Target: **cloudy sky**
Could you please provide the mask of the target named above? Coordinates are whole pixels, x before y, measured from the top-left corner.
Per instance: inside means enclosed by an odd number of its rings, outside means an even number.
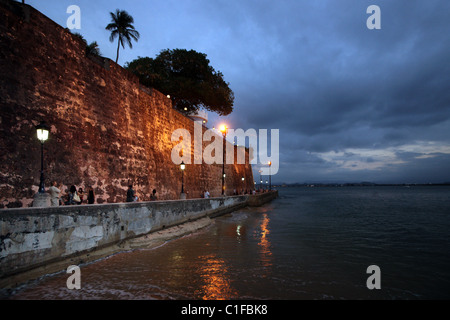
[[[139,56],[155,57],[162,49],[186,48],[206,53],[214,68],[222,72],[235,94],[235,111],[224,119],[210,113],[210,128],[226,121],[230,128],[279,129],[279,170],[272,182],[335,182],[422,183],[450,181],[450,0],[413,1],[409,0],[216,0],[107,0],[25,0],[60,25],[66,26],[68,5],[78,5],[81,10],[81,33],[89,42],[97,41],[103,56],[115,59],[116,43],[109,43],[109,32],[104,29],[110,21],[109,13],[117,8],[128,11],[135,18],[135,26],[142,36],[132,49],[121,50],[119,64],[123,65]],[[366,22],[371,15],[366,12],[369,5],[378,5],[381,11],[381,30],[368,30]],[[256,179],[260,165],[254,165]]]

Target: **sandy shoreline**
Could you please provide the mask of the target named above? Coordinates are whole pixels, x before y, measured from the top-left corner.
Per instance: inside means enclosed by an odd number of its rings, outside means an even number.
[[[215,223],[215,218],[235,211],[243,207],[248,206],[252,207],[259,206],[277,197],[277,192],[248,197],[246,201],[235,204],[222,206],[204,211],[203,217],[193,220],[182,219],[183,223],[155,231],[135,237],[135,234],[130,232],[127,239],[124,239],[124,234],[120,234],[121,241],[115,238],[114,243],[102,242],[102,245],[83,251],[78,251],[69,255],[59,255],[53,254],[54,257],[43,263],[33,262],[34,264],[25,269],[18,271],[14,273],[10,272],[8,276],[0,279],[0,291],[5,291],[7,296],[11,290],[27,283],[45,276],[63,272],[70,266],[74,265],[77,266],[89,264],[113,255],[141,249],[154,249],[162,246],[168,242],[198,232],[203,229],[207,228]],[[102,207],[102,208],[118,206],[109,204]],[[167,223],[174,224],[178,221],[173,221],[169,219]],[[99,213],[88,211],[91,216]],[[87,208],[90,210],[96,210],[100,207]],[[0,292],[0,299],[4,299],[4,295]],[[65,241],[60,241],[60,244],[64,245]],[[195,202],[195,200],[189,200],[189,202]],[[194,213],[194,217],[200,215]],[[164,224],[158,221],[158,225]],[[125,219],[122,225],[127,222]],[[135,223],[138,227],[140,223]]]
[[[197,220],[186,222],[182,224],[158,231],[153,232],[146,235],[128,240],[113,248],[109,247],[92,253],[86,254],[76,259],[71,259],[65,260],[46,266],[35,269],[28,272],[34,275],[33,280],[24,277],[24,273],[12,277],[9,285],[3,284],[0,287],[0,300],[7,299],[12,291],[11,289],[26,285],[43,277],[56,274],[63,272],[67,266],[73,264],[77,265],[90,264],[117,254],[125,253],[133,250],[146,249],[154,249],[162,246],[169,241],[177,239],[194,233],[214,224],[215,220],[208,217],[204,217]]]
[[[176,239],[195,232],[214,224],[214,220],[208,217],[204,217],[194,221],[190,221],[179,225],[162,230],[154,232],[137,238],[131,239],[125,242],[123,246],[125,250],[142,249],[150,249],[158,247],[162,245],[168,241]]]

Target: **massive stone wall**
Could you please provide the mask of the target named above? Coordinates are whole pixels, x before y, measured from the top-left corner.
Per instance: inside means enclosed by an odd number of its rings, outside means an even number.
[[[156,188],[160,199],[177,199],[181,190],[181,173],[179,167],[171,161],[171,151],[178,142],[170,142],[174,130],[185,127],[194,137],[194,122],[172,108],[171,100],[158,91],[142,87],[136,77],[109,59],[86,56],[84,43],[71,33],[28,5],[5,0],[0,0],[0,208],[30,206],[38,188],[40,173],[40,143],[36,137],[35,126],[44,119],[51,127],[50,139],[45,143],[45,162],[46,188],[53,179],[62,184],[64,190],[73,185],[84,188],[93,185],[97,203],[125,202],[127,185],[133,183],[141,200],[148,200],[152,190]],[[221,195],[221,165],[192,164],[187,167],[185,173],[185,189],[188,193],[188,198],[200,197],[202,190],[207,189],[215,196]],[[226,182],[227,194],[231,194],[234,189],[253,189],[253,179],[251,167],[248,163],[244,165],[226,165]]]

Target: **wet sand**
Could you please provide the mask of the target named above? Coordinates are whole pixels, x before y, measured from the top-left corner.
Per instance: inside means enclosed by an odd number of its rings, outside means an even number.
[[[168,241],[176,239],[181,237],[195,232],[209,226],[215,222],[211,219],[209,217],[205,217],[194,221],[192,221],[179,225],[151,233],[144,236],[132,239],[127,241],[124,245],[124,250],[141,249],[150,249],[158,247],[162,245]]]

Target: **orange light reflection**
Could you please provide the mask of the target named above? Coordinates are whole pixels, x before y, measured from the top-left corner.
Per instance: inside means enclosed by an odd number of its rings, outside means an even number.
[[[263,218],[260,226],[261,230],[261,236],[260,241],[258,244],[260,247],[260,259],[262,263],[263,267],[267,268],[271,266],[272,266],[272,260],[271,243],[270,243],[268,235],[270,234],[270,230],[268,226],[270,221],[270,220],[267,214],[263,214]],[[265,276],[267,275],[262,275]]]
[[[199,293],[202,297],[203,300],[228,300],[236,297],[237,293],[232,287],[229,280],[226,276],[228,270],[223,260],[220,259],[213,255],[208,255],[210,256],[202,257],[202,260],[205,259],[199,272],[204,282],[202,289]]]

